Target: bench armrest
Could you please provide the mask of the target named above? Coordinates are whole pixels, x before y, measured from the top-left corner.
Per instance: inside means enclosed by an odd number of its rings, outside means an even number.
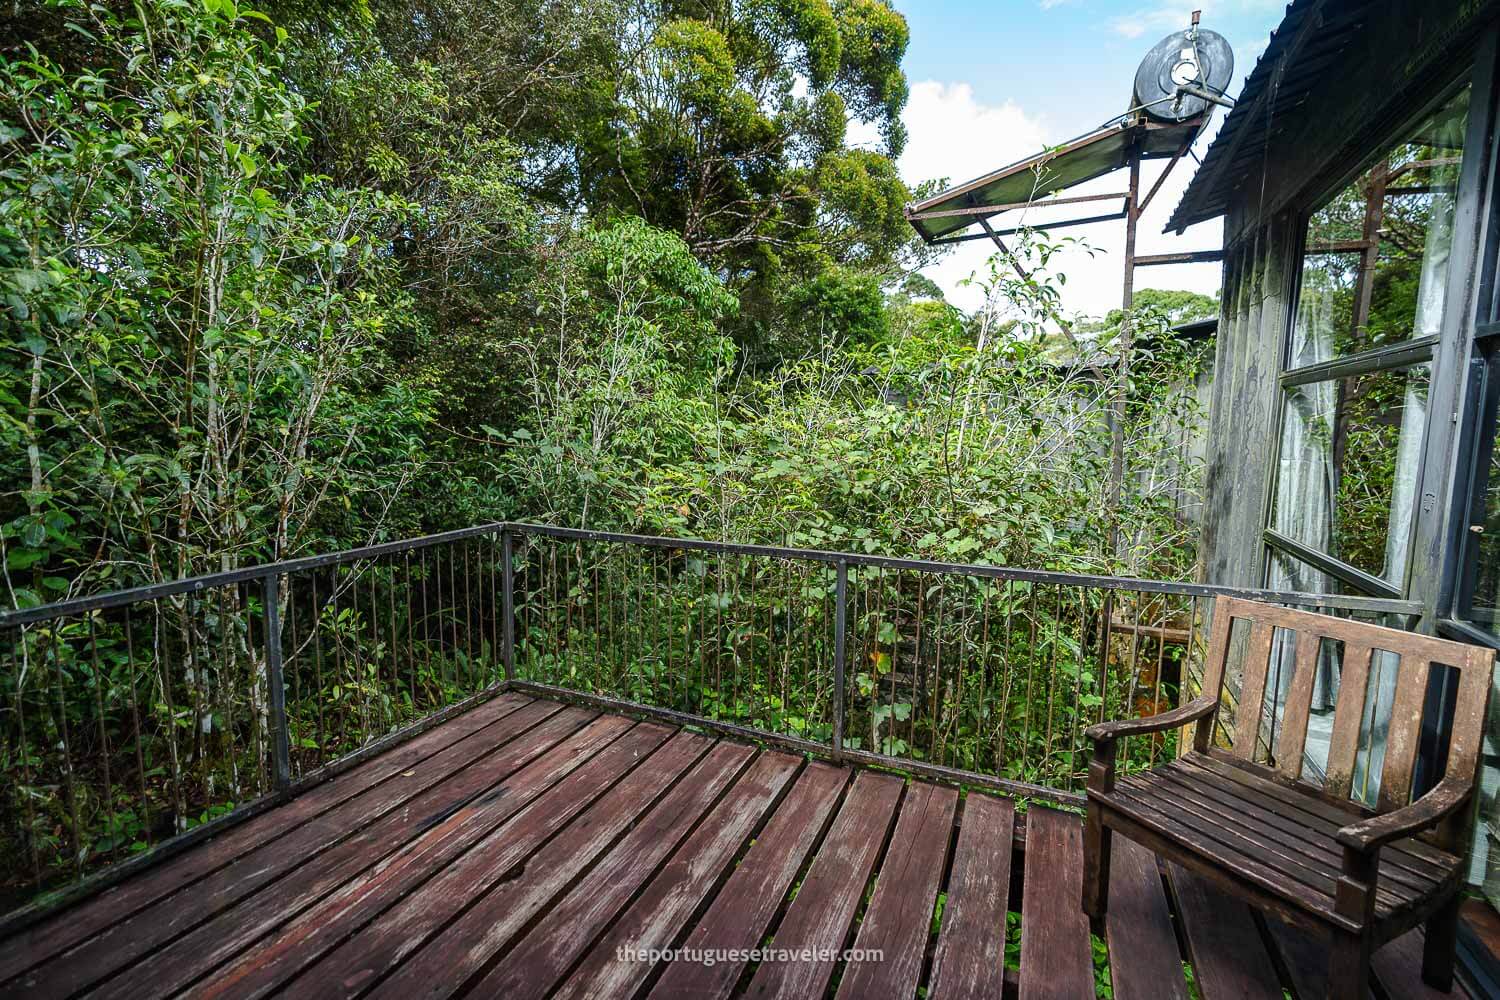
[[[1461,808],[1468,802],[1472,793],[1472,784],[1452,778],[1444,778],[1438,785],[1415,802],[1394,811],[1362,820],[1344,827],[1337,832],[1337,841],[1346,848],[1361,852],[1368,852],[1385,844],[1429,829]]]
[[[1177,728],[1210,715],[1217,708],[1218,700],[1215,695],[1203,695],[1176,709],[1148,717],[1100,723],[1090,727],[1085,732],[1086,738],[1095,743],[1110,742],[1129,736],[1149,734]]]

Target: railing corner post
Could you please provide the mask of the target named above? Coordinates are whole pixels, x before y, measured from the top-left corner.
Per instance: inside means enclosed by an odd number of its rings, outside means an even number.
[[[515,676],[515,658],[513,569],[513,535],[508,527],[501,531],[502,549],[502,610],[503,644],[502,651],[506,682],[514,681]]]
[[[832,752],[836,759],[842,759],[844,751],[846,704],[846,666],[848,561],[840,558],[836,565],[834,664],[834,726]]]
[[[282,641],[279,604],[280,598],[280,575],[273,572],[264,576],[263,611],[266,670],[271,719],[274,784],[276,791],[284,792],[291,786],[288,724],[286,712]]]

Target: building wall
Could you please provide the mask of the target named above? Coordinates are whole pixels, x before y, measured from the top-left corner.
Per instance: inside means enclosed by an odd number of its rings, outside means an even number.
[[[1284,220],[1273,220],[1255,230],[1226,258],[1220,322],[1217,340],[1205,462],[1205,486],[1201,554],[1203,579],[1216,584],[1253,587],[1262,585],[1262,534],[1270,469],[1276,450],[1275,427],[1276,381],[1281,366],[1284,329],[1292,285],[1293,233]]]
[[[1239,128],[1257,136],[1259,167],[1237,180],[1231,209],[1225,220],[1225,265],[1207,453],[1200,575],[1205,582],[1239,586],[1262,586],[1268,489],[1277,448],[1278,381],[1296,282],[1300,238],[1305,212],[1356,174],[1371,153],[1436,93],[1472,56],[1481,27],[1500,6],[1495,0],[1387,0],[1366,6],[1327,0],[1318,16],[1334,21],[1363,6],[1362,23],[1307,98],[1262,129]],[[1414,546],[1429,563],[1437,563],[1443,529],[1425,526]],[[1437,379],[1456,383],[1462,375],[1461,360],[1439,357]],[[1423,505],[1430,511],[1442,507],[1444,490],[1424,485]],[[1456,393],[1442,391],[1435,382],[1434,404],[1454,405]],[[1418,589],[1436,586],[1424,579]]]

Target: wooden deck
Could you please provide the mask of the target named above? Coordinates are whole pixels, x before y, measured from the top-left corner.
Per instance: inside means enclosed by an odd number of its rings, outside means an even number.
[[[0,943],[0,994],[51,997],[263,996],[502,997],[914,997],[1073,997],[1096,994],[1095,945],[1080,910],[1082,825],[1076,815],[889,775],[840,767],[511,692],[498,697]],[[1117,836],[1106,950],[1115,997],[1188,997],[1187,962],[1203,998],[1321,996],[1323,950],[1315,938],[1262,921],[1193,875],[1161,871],[1152,855]],[[1376,955],[1376,974],[1387,997],[1436,997],[1417,980],[1420,940],[1408,935]],[[625,950],[674,948],[713,953],[715,963],[635,961]],[[751,961],[732,952],[766,946],[798,954],[795,961]],[[841,961],[837,953],[848,948],[879,951],[880,960]]]

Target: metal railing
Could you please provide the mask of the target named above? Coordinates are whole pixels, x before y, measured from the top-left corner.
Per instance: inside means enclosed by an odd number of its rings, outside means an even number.
[[[175,850],[267,806],[508,685],[700,726],[840,759],[1077,803],[1087,761],[1081,731],[1100,719],[1150,715],[1179,703],[1203,637],[1212,597],[1230,594],[1325,610],[1404,615],[1418,610],[1408,602],[1243,591],[1209,586],[498,523],[448,533],[0,613],[0,763],[6,779],[0,828],[0,886],[10,906],[140,864],[147,849]],[[1175,751],[1175,733],[1121,749],[1124,767],[1142,767]]]

